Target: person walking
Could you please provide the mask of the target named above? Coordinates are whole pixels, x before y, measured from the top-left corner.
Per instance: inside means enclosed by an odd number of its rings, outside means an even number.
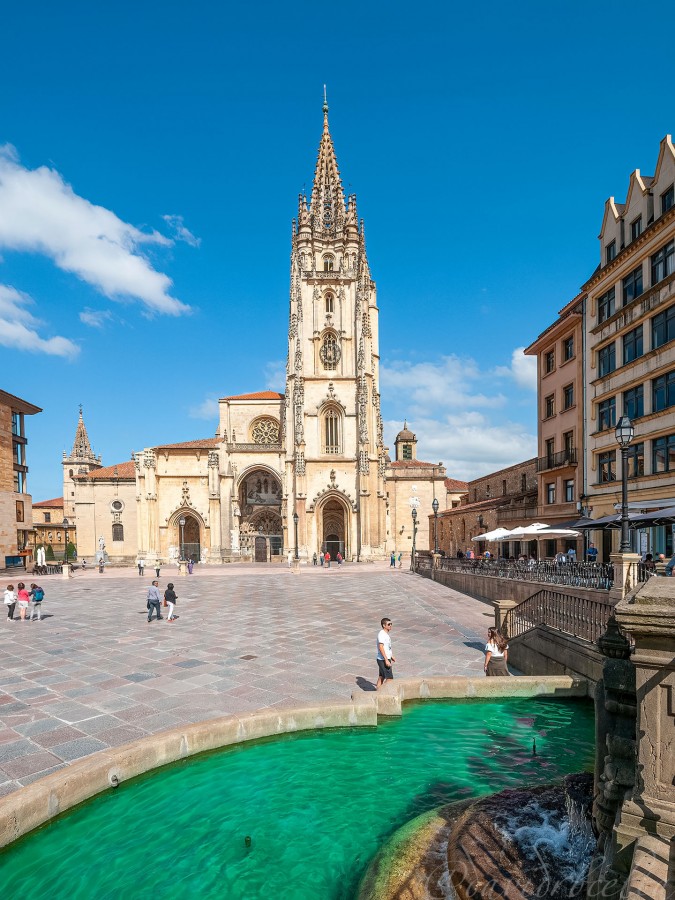
[[[187,566],[188,573],[190,576],[193,572],[194,563],[192,558],[190,557],[188,561]]]
[[[29,595],[31,599],[31,610],[29,619],[32,621],[35,613],[38,621],[41,621],[41,606],[45,595],[43,589],[36,584],[32,583]]]
[[[19,582],[17,586],[17,594],[20,617],[21,620],[25,620],[26,612],[29,606],[30,600],[29,592],[27,591],[24,582]]]
[[[596,546],[591,542],[587,550],[587,558],[588,562],[593,563],[597,563],[598,551]]]
[[[396,556],[395,551],[392,550],[390,556],[390,567],[395,567],[396,563]]]
[[[160,607],[161,603],[161,598],[158,586],[158,582],[156,579],[148,589],[147,596],[148,622],[149,624],[152,620],[153,611],[156,612],[156,616],[157,620],[162,619]]]
[[[336,557],[336,558],[338,566],[341,566],[343,559],[342,555],[339,550]]]
[[[330,568],[330,564],[331,560],[330,554],[327,550],[324,557],[325,566],[328,570]]]
[[[158,580],[160,576],[160,573],[161,563],[159,559],[156,559],[155,563],[155,567],[156,577]]]
[[[168,608],[167,622],[172,622],[175,620],[174,611],[177,600],[177,596],[174,590],[174,583],[169,583],[164,593],[164,601]]]
[[[293,554],[290,548],[287,554],[287,564],[289,569],[292,568],[293,558]]]
[[[318,563],[317,554],[315,551],[313,554],[313,566],[317,566]]]
[[[17,601],[17,597],[12,584],[8,584],[4,592],[4,603],[7,607],[7,621],[14,621],[14,613]]]
[[[402,557],[403,555],[401,550],[398,555],[398,568],[401,569],[402,567]]]
[[[506,640],[498,629],[492,627],[488,629],[488,641],[485,647],[485,656],[484,671],[487,676],[509,676],[509,672],[507,667],[508,645]]]
[[[377,654],[378,678],[376,686],[377,691],[386,680],[393,679],[393,672],[392,665],[395,661],[395,658],[392,654],[392,644],[390,636],[390,632],[392,625],[392,620],[386,617],[381,620],[381,629],[378,634],[377,639]]]
[[[322,552],[319,554],[320,558],[320,566],[323,567],[324,565],[324,553]]]
[[[138,571],[139,576],[143,576],[144,572],[145,562],[144,558],[140,557],[139,557],[137,561]]]

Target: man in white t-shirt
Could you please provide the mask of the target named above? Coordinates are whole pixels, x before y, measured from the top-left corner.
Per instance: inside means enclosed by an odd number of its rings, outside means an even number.
[[[379,673],[376,688],[379,689],[386,679],[393,679],[393,674],[392,663],[396,661],[392,654],[392,645],[390,635],[392,624],[391,620],[386,617],[381,620],[381,629],[378,634],[377,641],[377,661]]]

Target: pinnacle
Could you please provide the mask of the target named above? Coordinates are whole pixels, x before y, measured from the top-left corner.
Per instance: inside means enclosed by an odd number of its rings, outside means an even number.
[[[86,428],[83,419],[82,408],[80,405],[79,415],[75,438],[71,455],[72,458],[83,459],[89,458],[94,456],[90,444]]]

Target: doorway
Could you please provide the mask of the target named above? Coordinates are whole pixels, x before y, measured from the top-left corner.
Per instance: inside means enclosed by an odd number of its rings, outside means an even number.
[[[265,537],[261,536],[256,536],[255,541],[255,552],[254,556],[255,562],[267,562],[267,541]]]
[[[183,528],[183,545],[182,550],[184,559],[191,559],[195,562],[199,562],[201,558],[200,535],[200,529],[199,522],[189,514],[185,516],[185,524]]]
[[[323,509],[322,543],[321,549],[324,554],[328,552],[334,561],[337,557],[338,552],[346,559],[346,538],[347,532],[346,521],[346,513],[342,504],[336,498],[327,501]]]

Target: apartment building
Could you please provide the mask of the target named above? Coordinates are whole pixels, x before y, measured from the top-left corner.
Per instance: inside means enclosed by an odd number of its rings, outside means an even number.
[[[0,390],[0,567],[10,567],[24,564],[28,549],[28,536],[32,527],[31,497],[28,492],[27,479],[28,469],[26,452],[27,444],[25,429],[25,417],[42,412],[40,408],[20,398]]]
[[[556,527],[577,518],[579,506],[585,503],[583,484],[584,383],[583,318],[585,294],[581,293],[558,312],[558,318],[525,350],[525,354],[537,357],[538,455],[536,462],[537,492],[538,498],[536,514],[537,520]],[[554,543],[552,555],[573,545],[580,560],[583,542],[581,538],[576,542],[562,539]]]
[[[670,134],[662,139],[654,176],[645,176],[637,169],[631,174],[625,203],[618,203],[613,196],[607,200],[599,238],[601,258],[599,266],[583,287],[587,300],[584,333],[585,349],[586,439],[584,492],[596,518],[614,513],[621,499],[621,452],[615,437],[615,426],[622,414],[630,417],[636,431],[628,457],[629,508],[636,510],[650,510],[675,505],[675,152]],[[660,527],[634,537],[634,549],[669,554],[673,551],[672,528]],[[601,533],[604,559],[618,546],[618,535],[611,531]]]

